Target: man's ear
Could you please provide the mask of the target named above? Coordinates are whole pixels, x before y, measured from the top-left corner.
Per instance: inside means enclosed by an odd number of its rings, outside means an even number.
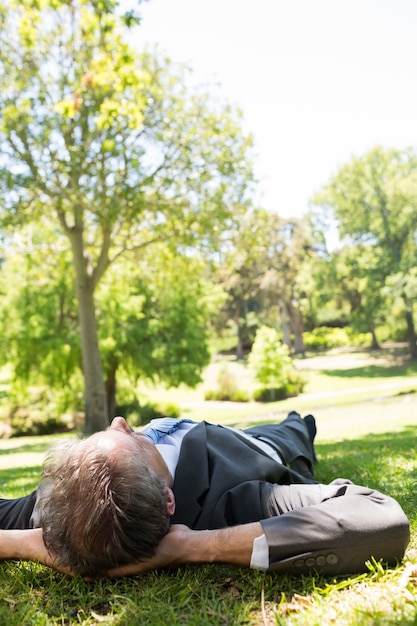
[[[166,512],[169,517],[170,517],[174,514],[175,510],[175,497],[173,491],[168,487],[165,488],[166,500]]]

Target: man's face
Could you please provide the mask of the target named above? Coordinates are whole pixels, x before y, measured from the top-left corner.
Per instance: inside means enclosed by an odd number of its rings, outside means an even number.
[[[140,454],[143,461],[161,476],[168,486],[172,486],[172,477],[165,462],[154,444],[144,435],[139,432],[132,432],[125,420],[121,417],[115,417],[107,430],[93,435],[89,439],[93,445],[103,447],[108,449],[110,453],[125,453]]]

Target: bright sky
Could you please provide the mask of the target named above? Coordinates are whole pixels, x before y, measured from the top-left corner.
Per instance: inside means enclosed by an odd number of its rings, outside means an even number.
[[[259,205],[284,217],[303,215],[314,192],[320,189],[340,167],[354,156],[360,156],[376,145],[401,149],[417,145],[417,1],[412,0],[150,0],[139,5],[143,21],[137,35],[141,43],[156,44],[175,61],[188,63],[202,82],[220,83],[223,94],[244,111],[246,129],[254,135],[257,153],[256,169],[262,195]]]

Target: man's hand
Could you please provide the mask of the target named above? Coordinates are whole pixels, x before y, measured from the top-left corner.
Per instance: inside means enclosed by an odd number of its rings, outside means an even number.
[[[45,545],[43,539],[42,528],[32,529],[23,531],[21,535],[20,548],[21,546],[21,553],[20,558],[23,560],[29,560],[41,563],[48,566],[52,566],[52,557]]]
[[[44,565],[52,568],[61,573],[73,576],[74,575],[69,568],[64,567],[60,565],[57,557],[49,552],[44,543],[42,530],[40,527],[35,529],[20,531],[24,534],[22,538],[22,555],[19,557],[23,560],[29,560],[40,563]]]
[[[157,547],[155,555],[147,561],[128,564],[109,571],[108,576],[141,575],[150,570],[166,568],[188,563],[201,563],[224,562],[240,566],[249,566],[252,552],[254,539],[264,534],[260,522],[253,523],[220,529],[206,530],[192,530],[184,525],[176,524],[172,525],[168,533],[161,541]]]
[[[145,561],[130,563],[108,571],[109,577],[118,577],[132,575],[138,576],[155,569],[162,569],[179,565],[185,562],[185,553],[186,547],[192,536],[197,531],[193,531],[186,526],[180,524],[176,524],[171,526],[170,530],[162,539],[158,545],[154,556]]]

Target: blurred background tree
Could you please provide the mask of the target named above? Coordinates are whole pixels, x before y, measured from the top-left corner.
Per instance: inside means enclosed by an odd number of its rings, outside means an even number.
[[[352,248],[351,258],[362,256],[362,260],[360,273],[368,285],[367,292],[369,296],[372,290],[380,294],[383,283],[395,274],[404,287],[397,292],[402,301],[407,329],[407,337],[410,355],[417,359],[417,350],[415,326],[413,316],[413,302],[406,287],[407,277],[417,261],[416,250],[417,216],[417,156],[413,150],[397,151],[376,147],[360,158],[355,158],[349,163],[343,166],[326,187],[313,198],[313,203],[320,206],[323,212],[332,212],[337,224],[340,237]]]

